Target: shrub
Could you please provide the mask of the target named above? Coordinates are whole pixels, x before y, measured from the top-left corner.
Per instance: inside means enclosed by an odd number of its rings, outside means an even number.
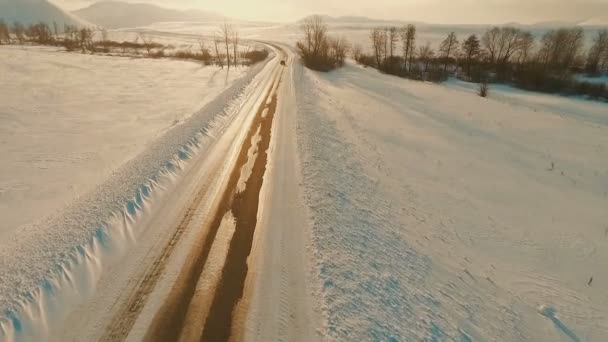
[[[485,98],[486,97],[488,96],[489,88],[487,81],[483,81],[479,84],[479,88],[478,95]]]
[[[269,53],[266,49],[262,49],[260,50],[253,50],[246,52],[243,56],[249,63],[250,64],[254,64],[263,61],[268,57]]]
[[[320,16],[313,16],[303,21],[301,28],[304,34],[303,40],[297,42],[296,46],[299,54],[305,66],[313,70],[325,72],[343,66],[349,50],[349,43],[343,38],[333,38],[328,36],[327,32],[328,28]]]

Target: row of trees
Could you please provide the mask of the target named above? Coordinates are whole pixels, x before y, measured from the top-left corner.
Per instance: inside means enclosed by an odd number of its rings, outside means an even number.
[[[332,37],[328,35],[328,28],[321,16],[313,16],[304,20],[301,25],[303,37],[296,45],[300,56],[303,62],[308,68],[319,71],[328,71],[343,66],[346,58],[350,50],[350,44],[345,38],[337,37]]]
[[[96,45],[93,41],[93,37],[95,30],[91,28],[79,28],[78,26],[66,24],[60,29],[57,23],[53,23],[52,27],[48,24],[43,22],[27,25],[17,22],[9,25],[0,19],[0,44],[18,44],[33,43],[43,45],[64,46],[68,51],[78,50],[95,52]]]
[[[248,50],[244,52],[239,49],[240,40],[239,31],[230,24],[225,23],[220,27],[213,40],[214,44],[214,54],[206,47],[205,40],[201,37],[196,50],[178,50],[172,53],[165,52],[173,47],[154,42],[152,37],[144,33],[139,33],[133,42],[119,42],[110,40],[106,29],[96,29],[71,25],[64,25],[62,29],[55,23],[51,26],[45,23],[31,24],[27,26],[17,22],[10,26],[0,19],[0,44],[22,44],[31,43],[43,45],[62,46],[68,51],[78,51],[94,53],[118,53],[124,55],[141,55],[140,51],[144,51],[144,56],[155,58],[172,57],[182,59],[190,59],[202,61],[207,65],[215,63],[221,67],[225,65],[229,68],[241,64],[252,64],[267,58],[269,52],[264,49],[260,50]]]
[[[394,27],[373,28],[370,33],[371,54],[366,54],[361,47],[354,47],[353,57],[361,64],[375,67],[384,72],[410,78],[437,81],[445,80],[452,73],[461,78],[478,82],[495,81],[512,83],[520,87],[549,92],[563,92],[589,95],[596,97],[606,96],[605,84],[594,85],[573,80],[573,74],[585,72],[592,75],[596,75],[608,72],[608,30],[601,30],[594,36],[591,48],[585,52],[585,37],[582,28],[563,28],[551,30],[545,33],[537,43],[531,32],[512,27],[495,27],[487,30],[480,38],[475,34],[469,35],[461,44],[454,32],[449,33],[441,43],[436,51],[427,43],[416,48],[416,27],[412,24],[400,28]]]

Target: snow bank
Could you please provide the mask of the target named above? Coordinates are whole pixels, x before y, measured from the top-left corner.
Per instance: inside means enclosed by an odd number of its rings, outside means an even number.
[[[197,73],[198,65],[186,63],[187,70],[180,70],[176,64],[163,69],[163,63],[150,62],[145,74],[165,75],[170,86],[162,89],[165,95],[154,92],[146,83],[152,81],[148,77],[129,85],[131,78],[119,79],[101,90],[109,92],[120,84],[141,95],[150,90],[153,94],[145,100],[148,111],[137,110],[137,105],[112,110],[112,102],[91,95],[88,99],[93,104],[97,101],[105,106],[81,108],[77,105],[79,98],[60,98],[61,103],[68,103],[83,111],[74,113],[64,109],[61,120],[48,119],[39,129],[50,142],[64,139],[73,144],[54,148],[54,153],[63,153],[83,145],[101,150],[107,148],[116,168],[111,175],[96,185],[91,180],[92,191],[78,196],[73,202],[50,217],[3,233],[0,251],[0,333],[0,339],[15,340],[45,339],[49,330],[61,322],[69,310],[92,294],[104,266],[114,261],[144,233],[137,224],[180,176],[180,172],[194,155],[204,148],[237,110],[236,100],[262,65],[230,76],[215,69],[205,78],[186,79],[186,73]],[[181,84],[180,90],[197,86],[201,81],[206,82],[195,93],[209,91],[208,95],[181,100],[195,103],[203,109],[178,111],[161,101],[173,102],[167,98],[179,94],[174,90]],[[94,62],[98,73],[105,66],[105,76],[112,76],[112,67],[122,72],[121,76],[129,76],[129,70],[142,71],[137,63],[149,62],[81,56]],[[154,104],[182,118],[181,123],[172,125],[160,117],[155,118],[162,123],[146,126],[139,121],[154,120]],[[140,148],[136,156],[119,165],[122,158],[128,159],[129,154],[119,155],[132,140],[139,140],[148,138],[145,149]],[[45,63],[53,63],[53,56],[45,56],[34,65],[22,65],[9,57],[11,73],[30,67],[41,67],[44,71]],[[8,156],[2,160],[11,161],[11,149],[27,149],[17,138],[3,153]],[[88,119],[79,118],[77,126],[69,126],[70,118],[88,112]],[[63,172],[70,172],[67,176],[78,176],[78,166],[66,165]],[[7,99],[9,109],[27,107],[23,102]],[[35,82],[35,78],[27,78],[31,71],[26,69],[22,79],[15,77],[16,82]],[[77,75],[73,87],[56,92],[71,91],[78,94],[80,90]],[[81,130],[80,145],[75,147],[70,137]],[[36,85],[36,91],[41,94],[48,90],[43,82]],[[98,127],[105,128],[109,141],[99,137]],[[50,72],[49,83],[56,87],[57,74]],[[58,112],[57,108],[49,105],[45,113],[52,115]],[[101,126],[98,121],[103,121],[104,112],[114,114]],[[31,125],[17,121],[23,130],[31,129]],[[44,101],[31,101],[34,106],[45,106]],[[73,55],[61,55],[61,61],[69,60]],[[15,118],[27,118],[27,110]],[[142,117],[130,125],[130,117]],[[10,110],[2,115],[14,115],[14,111]],[[10,55],[14,50],[0,50]],[[175,72],[181,81],[173,79]],[[24,59],[32,51],[25,51]],[[120,101],[120,94],[113,94]]]
[[[474,89],[452,84],[439,85],[410,81],[351,65],[326,75],[304,70],[296,81],[298,110],[298,143],[302,162],[303,188],[312,224],[313,246],[321,288],[319,293],[324,311],[326,333],[328,340],[371,340],[378,341],[421,340],[605,340],[608,336],[608,297],[606,293],[608,249],[606,208],[608,204],[608,105],[601,103],[494,87],[486,99],[476,96]]]

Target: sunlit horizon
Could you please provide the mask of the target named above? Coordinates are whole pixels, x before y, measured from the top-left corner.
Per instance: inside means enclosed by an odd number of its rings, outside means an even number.
[[[194,9],[215,12],[239,20],[278,22],[294,22],[308,15],[317,14],[337,17],[344,16],[359,16],[381,20],[421,22],[432,24],[455,24],[472,25],[517,23],[524,25],[548,22],[556,22],[598,24],[605,24],[608,20],[608,2],[588,0],[580,1],[554,0],[532,0],[528,1],[518,0],[504,1],[456,0],[448,2],[437,0],[426,1],[420,0],[387,0],[356,2],[341,0],[320,1],[314,0],[304,2],[293,0],[265,0],[253,1],[229,0],[218,2],[203,0],[181,0],[169,2],[155,0],[122,0],[131,3],[148,3],[163,7],[183,10]],[[98,1],[92,0],[51,0],[56,4],[68,10],[74,10],[89,6]]]

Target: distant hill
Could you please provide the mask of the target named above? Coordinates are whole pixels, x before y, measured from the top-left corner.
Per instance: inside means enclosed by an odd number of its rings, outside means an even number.
[[[54,22],[61,26],[64,24],[79,25],[86,25],[87,23],[74,15],[64,11],[55,5],[46,0],[0,0],[0,19],[10,24],[17,22],[25,24],[44,22],[50,24]]]
[[[144,26],[159,22],[182,21],[190,21],[194,22],[222,20],[226,18],[219,14],[197,10],[178,10],[163,8],[152,4],[136,3],[128,3],[117,1],[100,1],[88,7],[72,12],[76,15],[92,23],[108,28],[123,28]]]
[[[584,26],[608,26],[608,15],[604,15],[606,16],[600,17],[590,18],[580,23],[579,24],[579,25]]]
[[[335,17],[327,15],[311,15],[301,19],[300,22],[305,20],[314,16],[320,16],[326,23],[333,24],[342,24],[347,23],[351,24],[358,23],[364,24],[373,23],[390,23],[401,22],[403,21],[377,19],[361,16],[341,16]]]

